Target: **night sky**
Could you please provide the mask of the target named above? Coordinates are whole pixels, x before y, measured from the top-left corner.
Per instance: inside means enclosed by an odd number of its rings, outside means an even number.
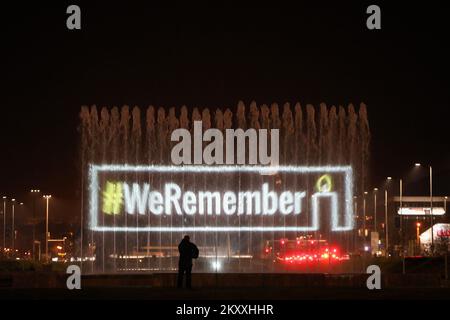
[[[115,106],[129,105],[179,107],[184,104],[190,107],[235,107],[240,99],[248,105],[253,99],[259,104],[294,102],[333,105],[367,103],[371,130],[371,187],[381,186],[386,176],[410,177],[405,184],[405,195],[427,193],[428,188],[426,171],[411,177],[410,169],[415,162],[434,165],[435,195],[450,195],[449,107],[449,51],[448,18],[442,2],[425,2],[419,5],[408,2],[393,4],[376,2],[382,9],[382,30],[371,31],[366,28],[366,7],[372,3],[360,1],[317,1],[282,7],[229,5],[220,7],[169,7],[151,6],[146,2],[60,2],[41,1],[2,8],[1,23],[2,58],[1,77],[1,110],[0,193],[29,203],[29,189],[37,188],[54,196],[54,203],[59,204],[57,217],[79,214],[80,187],[78,117],[80,105]],[[79,4],[82,12],[82,31],[66,30],[66,7],[71,4]]]

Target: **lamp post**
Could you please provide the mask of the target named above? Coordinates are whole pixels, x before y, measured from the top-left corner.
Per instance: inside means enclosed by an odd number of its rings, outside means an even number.
[[[19,206],[18,211],[19,209],[19,214],[22,214],[23,210],[24,203],[23,202],[19,202]],[[17,239],[18,234],[18,230],[14,230],[14,238]]]
[[[385,256],[388,257],[389,255],[389,248],[388,223],[388,191],[386,187],[385,190],[385,197],[384,201],[385,213]]]
[[[357,196],[354,196],[353,199],[354,214],[356,223],[355,224],[357,227],[359,232],[358,218],[359,218],[358,214],[357,205]],[[354,241],[355,245],[357,243],[356,238],[356,233],[355,236],[355,243]]]
[[[374,188],[374,231],[377,232],[377,194],[378,188]]]
[[[35,218],[36,218],[35,214],[35,210],[36,204],[35,206],[36,200],[36,195],[41,192],[40,191],[39,189],[32,189],[30,192],[32,193],[33,199],[33,213],[32,221],[33,225],[32,232],[33,241],[32,254],[32,259],[34,262],[35,258],[35,245],[36,241],[35,232],[35,227],[36,223]]]
[[[389,184],[392,180],[392,176],[388,176],[386,180],[387,180],[386,186],[385,189],[385,204],[384,202],[385,210],[385,241],[386,249],[385,247],[386,253],[386,257],[390,256],[389,255],[389,230],[388,211],[388,188]]]
[[[14,256],[15,250],[15,199],[10,200],[12,201],[12,250]]]
[[[446,206],[448,197],[446,195],[444,198],[444,210],[446,214]]]
[[[7,249],[6,248],[6,201],[7,197],[5,196],[3,196],[3,250]]]
[[[366,240],[366,195],[369,193],[366,191],[364,192],[363,203],[363,228],[364,240]]]
[[[433,236],[434,230],[433,232],[434,226],[433,207],[433,190],[432,185],[433,187],[432,174],[432,167],[430,164],[429,169],[430,188],[430,206],[431,224],[431,235],[432,243],[431,247],[432,251],[432,254],[434,254],[434,234]]]
[[[403,217],[403,213],[402,209],[403,203],[403,181],[401,178],[399,181],[399,186],[400,202],[400,211],[401,217]],[[401,218],[401,228],[403,227],[402,222],[403,222]]]
[[[45,243],[46,249],[45,247],[46,258],[47,263],[48,261],[48,247],[49,233],[48,229],[49,207],[49,200],[51,197],[51,195],[44,195],[43,197],[46,201],[46,230],[45,239]]]
[[[403,213],[402,209],[403,205],[403,181],[401,178],[399,181],[399,185],[400,203],[400,227],[401,245],[403,258],[405,254],[404,249],[404,241],[403,222]]]
[[[403,202],[403,179],[399,179],[399,187],[400,203],[399,207],[400,223],[400,228],[399,232],[400,238],[400,242],[402,246],[402,250],[403,252],[403,244],[404,240],[403,233],[403,216],[402,212]],[[388,213],[387,215],[388,209],[388,201],[387,203],[388,196],[388,192],[386,187],[385,194],[385,210],[386,230],[386,242],[387,246],[386,246],[388,249]],[[394,179],[390,175],[386,178],[388,183]],[[404,252],[401,254],[404,255]]]
[[[400,230],[402,254],[402,273],[404,274],[406,273],[405,254],[404,243],[403,216],[402,205],[403,207],[403,181],[401,178],[399,182],[400,202],[400,215],[401,213],[400,220]]]
[[[429,192],[430,206],[430,210],[431,230],[431,253],[433,256],[434,252],[434,225],[433,206],[433,174],[432,167],[433,166],[429,165]],[[415,163],[415,167],[421,167],[421,163]]]

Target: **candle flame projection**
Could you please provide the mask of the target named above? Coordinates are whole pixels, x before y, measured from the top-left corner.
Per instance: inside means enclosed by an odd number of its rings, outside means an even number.
[[[177,264],[176,245],[182,235],[183,226],[201,227],[208,223],[207,216],[194,215],[178,220],[175,215],[145,215],[146,222],[138,215],[124,215],[126,220],[118,213],[118,201],[102,204],[105,214],[98,217],[100,225],[123,223],[129,232],[119,232],[113,227],[107,231],[96,231],[89,229],[88,214],[90,206],[88,173],[91,165],[132,166],[171,166],[170,152],[174,144],[169,138],[174,129],[182,128],[193,131],[193,121],[202,121],[203,129],[216,128],[224,133],[226,129],[280,129],[280,166],[299,167],[347,167],[352,169],[353,178],[352,184],[354,194],[361,194],[367,185],[370,133],[366,106],[362,103],[357,111],[353,105],[335,107],[322,104],[317,109],[310,104],[303,108],[298,102],[292,107],[288,102],[280,108],[276,103],[258,106],[254,101],[247,107],[243,102],[239,102],[234,113],[229,109],[172,108],[168,109],[150,106],[144,110],[138,107],[100,108],[82,106],[80,114],[81,153],[83,208],[85,227],[81,245],[86,255],[95,255],[95,260],[89,263],[86,271],[98,272],[136,270],[173,270]],[[260,221],[254,216],[224,215],[225,222],[215,221],[239,230],[256,227],[246,233],[238,231],[236,235],[225,232],[192,232],[191,239],[203,249],[205,256],[224,257],[239,256],[239,264],[233,264],[231,271],[242,271],[268,268],[255,262],[264,242],[284,237],[310,236],[315,238],[326,237],[328,241],[335,241],[348,250],[356,245],[354,232],[348,231],[333,234],[321,230],[301,231],[302,221],[281,215],[273,215]],[[261,175],[246,175],[240,172],[223,172],[206,176],[183,173],[171,173],[163,180],[152,172],[147,172],[143,175],[128,171],[106,180],[102,190],[108,194],[123,194],[123,182],[140,181],[162,191],[167,183],[175,180],[181,188],[189,186],[195,194],[204,190],[229,190],[236,192],[261,188],[265,181]],[[324,171],[303,181],[299,176],[291,177],[284,171],[274,176],[270,187],[293,191],[298,183],[309,194],[317,193],[321,201],[334,201],[331,193],[345,186]],[[294,227],[294,233],[273,231],[263,233],[261,227],[275,226]],[[148,226],[155,225],[169,229],[176,223],[179,231],[169,232],[153,232]],[[316,202],[306,201],[305,212],[312,212]],[[313,221],[307,219],[305,225],[312,225]],[[121,192],[107,192],[118,188]],[[253,257],[248,262],[242,257]],[[209,271],[206,262],[203,270]],[[339,221],[330,221],[338,225]]]

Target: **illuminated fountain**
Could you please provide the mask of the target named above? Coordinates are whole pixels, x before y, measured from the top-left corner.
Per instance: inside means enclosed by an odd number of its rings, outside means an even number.
[[[81,116],[82,208],[84,225],[81,246],[84,256],[95,254],[95,260],[84,264],[83,269],[88,272],[170,271],[176,269],[178,256],[176,246],[185,233],[189,233],[202,252],[195,271],[252,272],[276,272],[279,264],[273,250],[283,242],[301,245],[307,240],[340,245],[341,251],[350,252],[357,246],[356,226],[353,220],[353,194],[362,193],[366,184],[370,137],[366,106],[362,103],[357,114],[352,104],[347,108],[321,105],[317,112],[311,104],[303,108],[298,103],[292,108],[288,103],[283,106],[281,113],[277,104],[259,106],[253,101],[248,108],[240,101],[235,112],[194,108],[190,113],[187,107],[165,109],[148,107],[144,117],[138,107],[131,109],[127,106],[101,109],[99,115],[96,107],[81,107]],[[180,127],[192,131],[194,121],[202,121],[203,131],[214,127],[224,133],[226,129],[279,129],[279,153],[280,167],[276,174],[259,174],[263,167],[241,166],[206,166],[172,167],[171,151],[176,142],[171,142],[171,133]],[[158,197],[169,184],[183,194],[190,192],[196,195],[206,191],[220,193],[223,208],[226,196],[241,195],[250,190],[261,200],[260,212],[253,207],[251,212],[235,210],[234,214],[199,212],[198,207],[190,214],[176,212],[172,214],[156,213],[151,201],[142,203],[142,212],[126,209],[135,183],[138,195]],[[291,210],[277,210],[282,214],[266,214],[269,210],[263,206],[264,191],[277,193],[279,205],[302,191],[306,192],[301,214],[294,213],[294,201]]]

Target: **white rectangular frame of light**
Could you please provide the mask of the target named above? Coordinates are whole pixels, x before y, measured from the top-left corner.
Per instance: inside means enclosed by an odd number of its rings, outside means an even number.
[[[300,232],[317,231],[319,228],[319,216],[313,217],[314,224],[311,226],[274,226],[260,227],[256,226],[248,227],[243,226],[235,227],[210,227],[206,226],[202,227],[118,227],[98,226],[98,194],[100,190],[98,179],[99,172],[123,172],[140,173],[144,172],[149,173],[221,173],[256,173],[268,175],[275,172],[300,174],[309,173],[343,173],[345,176],[345,214],[344,218],[345,222],[343,226],[339,226],[338,221],[337,211],[333,210],[331,231],[348,231],[353,230],[354,226],[353,207],[352,203],[353,199],[353,171],[351,166],[279,166],[275,167],[271,166],[231,166],[227,165],[219,166],[172,166],[150,165],[115,165],[105,164],[101,165],[89,164],[89,190],[90,194],[89,213],[89,228],[94,231],[105,232],[249,232],[253,231],[262,232]]]

